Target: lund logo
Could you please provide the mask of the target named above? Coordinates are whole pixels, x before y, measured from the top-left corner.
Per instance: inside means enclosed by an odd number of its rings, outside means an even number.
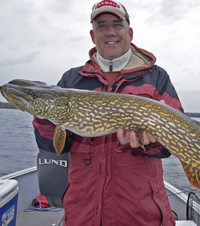
[[[57,165],[59,166],[66,167],[67,169],[68,165],[68,164],[66,160],[61,160],[47,159],[43,159],[39,158],[39,165]]]

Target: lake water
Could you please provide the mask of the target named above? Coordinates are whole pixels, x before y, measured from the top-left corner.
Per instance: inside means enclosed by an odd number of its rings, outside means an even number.
[[[23,112],[19,110],[11,109],[0,109],[0,176],[2,176],[20,170],[35,166],[36,164],[36,158],[38,151],[34,136],[34,132],[32,124],[33,116],[32,116],[26,112]]]
[[[15,172],[19,170],[25,169],[36,165],[36,158],[38,151],[38,149],[35,141],[34,132],[32,124],[33,117],[29,114],[27,112],[23,112],[19,110],[7,109],[0,109],[0,177],[7,174]],[[164,180],[165,180],[181,190],[186,192],[195,189],[189,183],[180,163],[179,159],[172,156],[171,157],[163,160],[164,176]],[[199,119],[195,119],[199,121]]]

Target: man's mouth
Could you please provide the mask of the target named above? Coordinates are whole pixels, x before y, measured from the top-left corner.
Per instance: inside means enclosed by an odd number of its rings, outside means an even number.
[[[119,42],[117,41],[110,41],[106,42],[106,44],[117,44]]]

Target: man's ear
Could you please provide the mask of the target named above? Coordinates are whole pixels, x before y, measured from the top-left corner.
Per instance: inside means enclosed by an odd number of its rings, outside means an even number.
[[[133,30],[130,26],[129,31],[130,42],[131,41],[133,40]]]
[[[93,30],[90,30],[90,35],[93,43],[95,44],[95,34]]]

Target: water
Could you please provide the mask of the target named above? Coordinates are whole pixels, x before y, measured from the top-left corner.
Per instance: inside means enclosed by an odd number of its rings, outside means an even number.
[[[34,132],[32,124],[33,117],[29,114],[27,112],[23,112],[19,110],[7,109],[0,109],[0,176],[1,176],[24,169],[31,167],[36,165],[36,158],[38,151],[38,149],[35,141]],[[181,164],[178,158],[172,157],[163,160],[164,176],[164,180],[165,180],[176,187],[182,191],[186,191],[187,194],[189,190],[195,190],[190,184],[184,172]],[[199,121],[200,119],[195,119]]]
[[[169,156],[171,157],[162,160],[163,164],[164,174],[164,180],[175,186],[177,188],[181,190],[181,191],[185,191],[185,193],[187,193],[192,190],[195,190],[195,188],[191,186],[185,174],[181,164],[178,158],[177,158],[173,156]]]
[[[23,112],[19,110],[9,109],[0,109],[0,177],[7,174],[15,172],[19,170],[25,169],[36,165],[36,158],[38,151],[34,136],[34,132],[32,124],[33,116],[32,116],[26,112]]]

